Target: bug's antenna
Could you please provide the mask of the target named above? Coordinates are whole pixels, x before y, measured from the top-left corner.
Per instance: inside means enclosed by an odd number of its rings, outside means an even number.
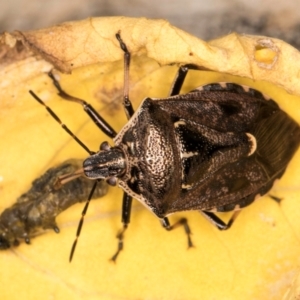
[[[95,153],[89,149],[81,140],[79,140],[77,136],[75,136],[73,132],[65,125],[51,108],[45,104],[43,100],[41,100],[31,89],[29,92],[33,98],[39,102],[39,103],[45,107],[48,112],[61,126],[77,143],[91,155]]]
[[[94,184],[91,191],[90,192],[88,199],[83,210],[81,215],[82,215],[80,220],[78,226],[76,234],[76,237],[73,243],[72,248],[70,253],[69,262],[71,262],[75,251],[78,239],[80,235],[84,220],[84,218],[88,209],[90,201],[93,195],[95,190],[98,183],[98,179]]]

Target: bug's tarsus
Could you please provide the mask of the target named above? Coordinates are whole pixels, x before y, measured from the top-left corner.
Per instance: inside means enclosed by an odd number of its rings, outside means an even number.
[[[88,198],[85,205],[81,215],[81,218],[79,222],[76,234],[76,237],[73,243],[72,248],[70,253],[69,262],[71,262],[76,248],[77,242],[81,232],[82,227],[84,220],[84,218],[88,209],[90,201],[91,200],[98,183],[98,180],[96,180],[91,190]]]
[[[75,136],[71,130],[66,126],[54,112],[51,108],[46,105],[34,92],[30,90],[29,92],[35,100],[37,100],[40,104],[44,106],[48,112],[60,125],[77,143],[91,155],[93,154],[93,152],[89,150],[87,146],[80,140],[79,140],[77,136]]]
[[[242,210],[236,210],[231,217],[227,224],[224,222],[212,212],[204,211],[200,211],[201,214],[212,224],[217,228],[220,230],[226,230],[230,228],[237,217],[241,211]]]
[[[118,246],[117,251],[112,257],[110,260],[111,260],[114,262],[116,262],[116,260],[120,252],[123,250],[124,246],[124,235],[126,228],[127,230],[128,225],[130,222],[131,209],[132,203],[132,197],[126,193],[123,194],[122,209],[122,219],[123,227],[116,236],[118,240]]]
[[[194,247],[194,246],[191,239],[191,233],[192,235],[190,228],[188,224],[188,220],[186,218],[182,218],[176,222],[172,225],[170,225],[170,223],[167,217],[164,217],[161,221],[162,226],[168,231],[174,230],[175,229],[181,226],[183,226],[188,240],[188,248]]]
[[[127,228],[127,226],[125,223],[123,226],[123,229],[118,233],[116,237],[117,237],[118,241],[118,247],[116,253],[112,256],[110,260],[114,262],[115,263],[118,256],[123,249],[124,247],[124,241],[123,243],[124,238],[124,234]]]

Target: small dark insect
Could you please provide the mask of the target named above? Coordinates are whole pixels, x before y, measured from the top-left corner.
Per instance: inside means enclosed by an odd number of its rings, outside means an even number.
[[[165,229],[171,230],[183,224],[188,238],[188,245],[192,246],[189,227],[186,219],[182,219],[173,225],[169,223],[167,216],[178,211],[198,210],[213,224],[220,230],[228,229],[232,224],[240,209],[252,203],[257,196],[263,195],[270,190],[275,180],[281,177],[300,144],[300,126],[283,111],[279,107],[275,102],[254,89],[231,83],[216,83],[197,88],[186,94],[178,95],[189,69],[200,69],[196,66],[188,65],[180,67],[168,98],[160,99],[145,98],[135,113],[129,98],[128,88],[130,53],[118,32],[116,37],[124,54],[124,94],[123,105],[129,121],[118,134],[113,129],[89,104],[64,92],[51,72],[51,77],[62,98],[79,103],[94,122],[107,136],[113,139],[115,146],[111,147],[106,141],[102,143],[97,153],[92,152],[65,126],[48,106],[31,91],[31,95],[41,104],[45,106],[48,111],[61,125],[90,155],[83,163],[83,169],[77,172],[78,177],[82,173],[90,179],[104,179],[111,185],[119,185],[124,191],[122,213],[123,228],[118,235],[119,243],[118,250],[111,259],[115,261],[123,246],[123,236],[130,220],[132,198],[136,198],[157,216]],[[226,212],[235,211],[227,225],[212,212]],[[71,261],[83,221],[83,216],[78,227],[77,236],[70,254]],[[72,174],[60,177],[62,185],[76,175]],[[84,217],[88,206],[88,201],[82,213]]]
[[[56,216],[71,206],[87,199],[93,186],[93,182],[84,177],[80,177],[70,181],[58,189],[53,188],[59,176],[70,172],[74,172],[82,166],[82,160],[70,159],[58,166],[47,170],[45,174],[33,182],[30,190],[18,198],[16,203],[10,207],[4,210],[0,217],[0,249],[4,250],[12,246],[17,246],[22,240],[29,244],[31,238],[41,234],[46,229],[52,229],[59,234],[59,229],[55,221]],[[103,180],[94,191],[93,198],[101,197],[107,193],[108,187]]]

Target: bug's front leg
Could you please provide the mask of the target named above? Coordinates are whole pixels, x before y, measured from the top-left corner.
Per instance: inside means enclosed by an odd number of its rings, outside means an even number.
[[[170,231],[174,229],[180,227],[178,226],[183,226],[186,234],[187,235],[188,243],[188,248],[194,247],[194,246],[191,239],[191,234],[192,234],[186,218],[183,218],[178,221],[172,225],[170,225],[170,223],[167,217],[165,217],[160,220],[162,225],[166,230]]]
[[[122,219],[123,227],[119,232],[117,235],[118,243],[118,247],[116,253],[112,256],[111,260],[114,262],[115,262],[121,250],[122,252],[124,244],[123,242],[124,236],[124,234],[130,222],[131,209],[132,203],[132,197],[126,193],[124,192],[123,196],[122,211]]]

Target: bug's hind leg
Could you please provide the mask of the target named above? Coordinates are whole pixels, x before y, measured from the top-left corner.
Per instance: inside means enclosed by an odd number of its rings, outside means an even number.
[[[192,234],[186,218],[183,218],[178,221],[172,225],[170,225],[170,223],[167,217],[164,217],[161,221],[162,226],[167,230],[170,231],[174,229],[180,227],[178,226],[183,226],[186,234],[187,235],[188,243],[188,248],[194,247],[194,246],[191,239],[191,234]]]
[[[234,212],[227,224],[214,214],[215,213],[204,211],[200,211],[201,214],[212,224],[217,228],[220,230],[226,230],[230,228],[240,212],[240,210],[236,210],[238,211],[234,211]]]
[[[122,219],[123,227],[119,232],[117,235],[118,243],[118,247],[116,253],[112,256],[111,260],[114,262],[116,262],[116,260],[121,251],[123,250],[124,244],[123,239],[124,241],[124,234],[127,228],[128,228],[128,224],[130,223],[130,218],[132,202],[132,197],[128,195],[128,194],[124,192],[123,198],[122,209]]]

